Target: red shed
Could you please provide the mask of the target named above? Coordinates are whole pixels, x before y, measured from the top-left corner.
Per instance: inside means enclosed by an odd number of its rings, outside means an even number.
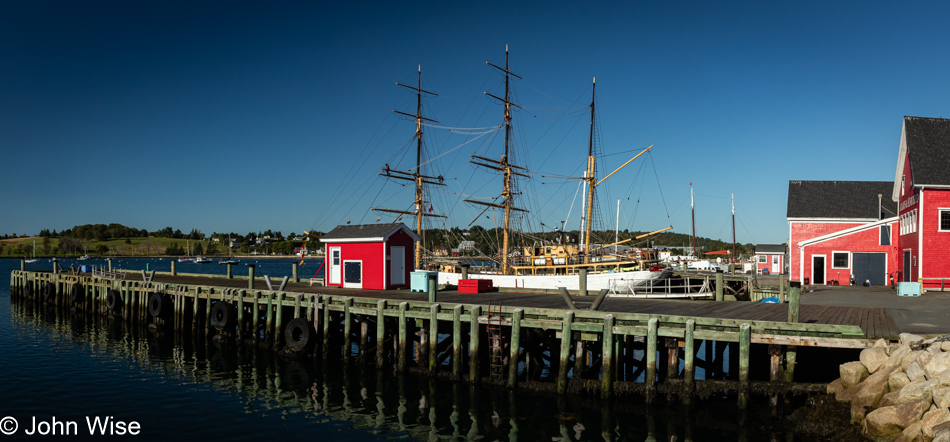
[[[326,272],[325,285],[352,288],[377,289],[388,289],[408,287],[410,283],[409,274],[414,268],[414,245],[420,238],[405,225],[399,224],[339,225],[323,236],[320,241],[326,244]]]

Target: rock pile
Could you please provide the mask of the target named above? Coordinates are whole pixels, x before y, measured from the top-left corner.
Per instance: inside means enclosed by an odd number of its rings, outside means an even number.
[[[840,378],[828,385],[828,392],[835,395],[837,401],[850,402],[852,424],[860,423],[864,435],[873,440],[884,441],[919,441],[950,442],[950,336],[925,340],[919,336],[905,333],[900,335],[900,343],[892,345],[881,339],[874,346],[861,352],[860,360],[840,365]]]

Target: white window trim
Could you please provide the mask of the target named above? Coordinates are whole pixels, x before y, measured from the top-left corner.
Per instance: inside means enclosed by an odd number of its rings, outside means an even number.
[[[851,252],[847,251],[832,251],[831,254],[832,258],[831,259],[832,262],[830,263],[832,269],[850,269],[851,267],[851,258],[852,260]],[[836,267],[834,263],[834,255],[839,253],[843,253],[848,255],[848,265],[844,267]]]
[[[766,255],[762,254],[764,255],[759,255],[758,259],[758,263],[763,264],[765,264],[769,262],[768,259],[768,255]],[[764,258],[764,262],[763,260]]]
[[[950,208],[939,207],[938,210],[937,231],[940,232],[950,232],[950,229],[942,229],[942,213],[945,212],[950,212]]]

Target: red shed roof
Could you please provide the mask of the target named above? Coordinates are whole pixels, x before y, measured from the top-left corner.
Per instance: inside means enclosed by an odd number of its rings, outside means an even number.
[[[399,231],[403,231],[415,241],[420,241],[419,237],[403,223],[393,223],[391,224],[344,225],[338,226],[320,238],[320,242],[329,243],[354,242],[379,242],[384,241]]]

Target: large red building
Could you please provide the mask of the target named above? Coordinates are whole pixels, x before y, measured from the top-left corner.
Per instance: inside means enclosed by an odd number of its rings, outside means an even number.
[[[321,242],[326,243],[326,258],[325,285],[352,288],[375,289],[409,288],[410,282],[409,275],[414,267],[414,246],[419,237],[401,222],[397,224],[340,225],[321,237]]]
[[[818,181],[790,181],[789,186],[787,218],[789,222],[791,279],[814,284],[825,284],[835,280],[844,285],[853,274],[856,283],[876,285],[901,281],[922,282],[924,288],[942,288],[950,277],[950,119],[914,117],[904,117],[894,182]]]
[[[939,288],[944,278],[950,279],[950,209],[950,120],[938,118],[904,117],[896,172],[892,190],[892,199],[898,203],[900,220],[899,235],[899,258],[903,281],[922,281],[925,288]]]
[[[855,284],[885,285],[890,283],[889,275],[897,268],[895,227],[898,219],[896,204],[888,197],[894,185],[890,182],[840,181],[789,181],[787,217],[789,223],[790,279],[815,284],[849,284],[853,275]]]

